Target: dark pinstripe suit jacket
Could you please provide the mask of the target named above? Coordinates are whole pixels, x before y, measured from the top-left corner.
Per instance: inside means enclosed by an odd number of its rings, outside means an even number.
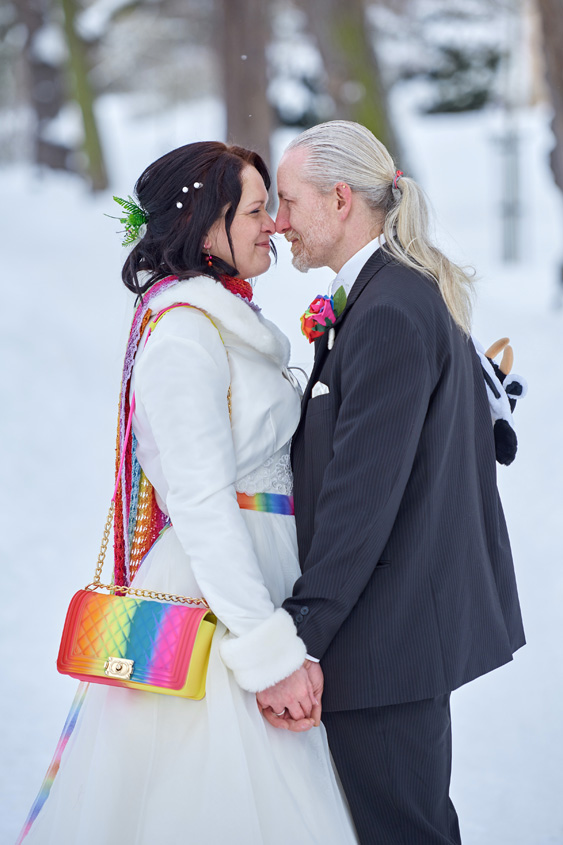
[[[347,307],[337,322],[334,349],[327,349],[327,333],[317,343],[313,372],[304,396],[301,421],[294,437],[292,455],[296,517],[302,574],[284,607],[292,614],[309,653],[321,659],[326,681],[323,703],[325,710],[353,709],[429,698],[451,690],[511,660],[513,652],[525,643],[508,535],[497,489],[492,423],[480,365],[471,342],[456,328],[433,281],[392,261],[382,249],[368,260],[349,294]],[[311,398],[311,388],[321,380],[331,392]]]

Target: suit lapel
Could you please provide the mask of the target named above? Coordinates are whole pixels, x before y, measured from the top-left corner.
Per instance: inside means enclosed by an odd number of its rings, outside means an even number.
[[[345,307],[341,315],[335,320],[334,327],[337,331],[367,285],[385,264],[391,260],[390,255],[380,248],[370,257],[360,272],[349,293]],[[301,419],[295,434],[299,431],[303,420],[306,407],[311,395],[312,389],[317,380],[328,354],[328,332],[324,332],[322,336],[315,342],[315,355],[313,368],[302,399],[302,408]]]
[[[309,399],[313,386],[316,382],[317,376],[326,358],[328,343],[328,332],[325,332],[315,343],[315,356],[311,375],[305,389],[302,400],[302,411],[304,410]]]
[[[367,285],[383,266],[391,260],[390,256],[383,247],[378,249],[368,260],[360,272],[349,293],[345,307],[342,313],[335,321],[335,327],[344,319]]]
[[[345,307],[341,315],[335,320],[334,327],[337,331],[368,284],[384,265],[390,260],[388,255],[382,249],[378,249],[368,260],[360,272],[349,293]],[[315,351],[315,356],[313,368],[303,399],[303,408],[310,397],[310,394],[328,354],[328,332],[324,332],[317,342],[318,346]]]

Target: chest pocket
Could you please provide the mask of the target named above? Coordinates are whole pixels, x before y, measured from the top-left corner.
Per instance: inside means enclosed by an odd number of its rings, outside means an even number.
[[[306,417],[325,412],[330,412],[334,407],[334,397],[329,393],[323,393],[309,399],[306,410]]]

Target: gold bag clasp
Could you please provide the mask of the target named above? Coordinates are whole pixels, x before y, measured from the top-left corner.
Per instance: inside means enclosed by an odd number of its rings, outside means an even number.
[[[133,671],[134,661],[119,657],[108,657],[104,665],[105,674],[109,677],[125,680],[126,679],[130,679]]]

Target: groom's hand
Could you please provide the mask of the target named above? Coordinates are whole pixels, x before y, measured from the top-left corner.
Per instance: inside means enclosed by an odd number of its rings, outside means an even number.
[[[309,674],[305,665],[277,684],[258,693],[257,698],[258,706],[265,718],[275,727],[302,731],[307,730],[315,724],[313,709],[319,706],[319,702],[315,695],[313,687]]]
[[[319,726],[321,718],[321,714],[322,710],[321,701],[324,688],[324,675],[319,663],[310,660],[306,660],[304,665],[308,673],[312,686],[314,695],[318,703],[314,705],[311,713],[315,726]]]

